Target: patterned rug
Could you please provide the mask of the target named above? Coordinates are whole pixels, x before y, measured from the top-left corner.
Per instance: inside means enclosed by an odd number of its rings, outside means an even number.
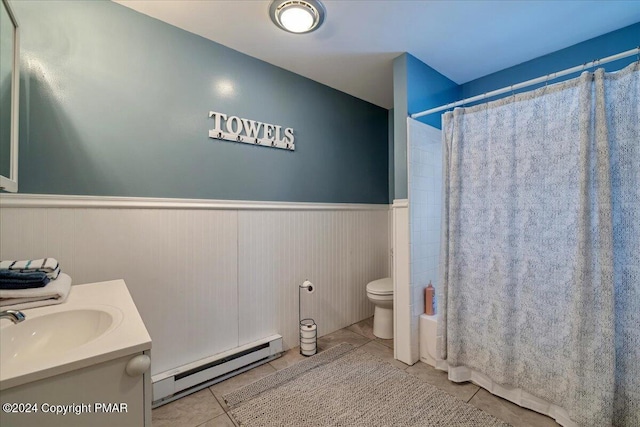
[[[463,401],[381,360],[361,349],[354,349],[350,344],[342,344],[273,374],[223,397],[232,409],[230,413],[240,425],[249,427],[280,426],[304,427],[319,426],[369,427],[380,426],[505,427],[509,425]]]

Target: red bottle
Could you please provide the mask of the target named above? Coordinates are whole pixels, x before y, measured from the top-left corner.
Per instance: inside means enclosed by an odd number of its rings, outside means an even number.
[[[434,313],[434,303],[433,305],[434,300],[435,288],[432,286],[431,281],[425,290],[425,314],[429,315],[433,315]]]

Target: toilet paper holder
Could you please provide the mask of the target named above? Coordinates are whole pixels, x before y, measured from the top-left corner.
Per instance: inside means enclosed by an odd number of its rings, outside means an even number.
[[[308,280],[305,280],[299,287],[301,292],[304,288],[308,294],[312,294],[315,290],[315,285]]]
[[[306,280],[299,286],[299,302],[298,306],[299,310],[299,330],[300,350],[300,354],[308,357],[317,353],[317,325],[313,318],[306,318],[302,319],[301,310],[301,295],[304,290],[309,294],[313,293],[315,290],[315,286],[310,281]]]

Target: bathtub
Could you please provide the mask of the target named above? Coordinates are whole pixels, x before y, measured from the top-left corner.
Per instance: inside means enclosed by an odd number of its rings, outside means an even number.
[[[436,350],[437,326],[437,315],[428,315],[424,314],[420,315],[419,324],[419,352],[421,361],[431,366],[436,367],[437,363]]]
[[[438,315],[428,315],[424,314],[420,315],[419,324],[419,347],[420,361],[441,370],[450,372],[449,379],[453,381],[458,381],[458,379],[453,376],[446,361],[438,358],[436,351],[437,335],[438,319]],[[466,378],[460,381],[467,381]]]
[[[483,388],[495,395],[510,401],[522,407],[530,409],[548,416],[564,427],[580,427],[571,420],[566,410],[560,407],[545,401],[522,390],[493,382],[489,377],[479,372],[463,366],[455,367],[450,367],[446,361],[437,358],[436,347],[437,336],[438,316],[422,314],[419,320],[419,339],[420,361],[448,373],[449,380],[456,382],[463,382],[470,381]]]

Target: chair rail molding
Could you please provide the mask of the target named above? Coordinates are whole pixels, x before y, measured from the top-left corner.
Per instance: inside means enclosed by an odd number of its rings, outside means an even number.
[[[0,194],[0,208],[23,208],[27,207],[54,208],[93,208],[180,209],[231,210],[379,210],[389,210],[390,206],[386,204],[330,203],[302,202],[255,201],[233,200],[203,199],[185,199],[107,196],[65,195],[39,194],[7,194]]]

